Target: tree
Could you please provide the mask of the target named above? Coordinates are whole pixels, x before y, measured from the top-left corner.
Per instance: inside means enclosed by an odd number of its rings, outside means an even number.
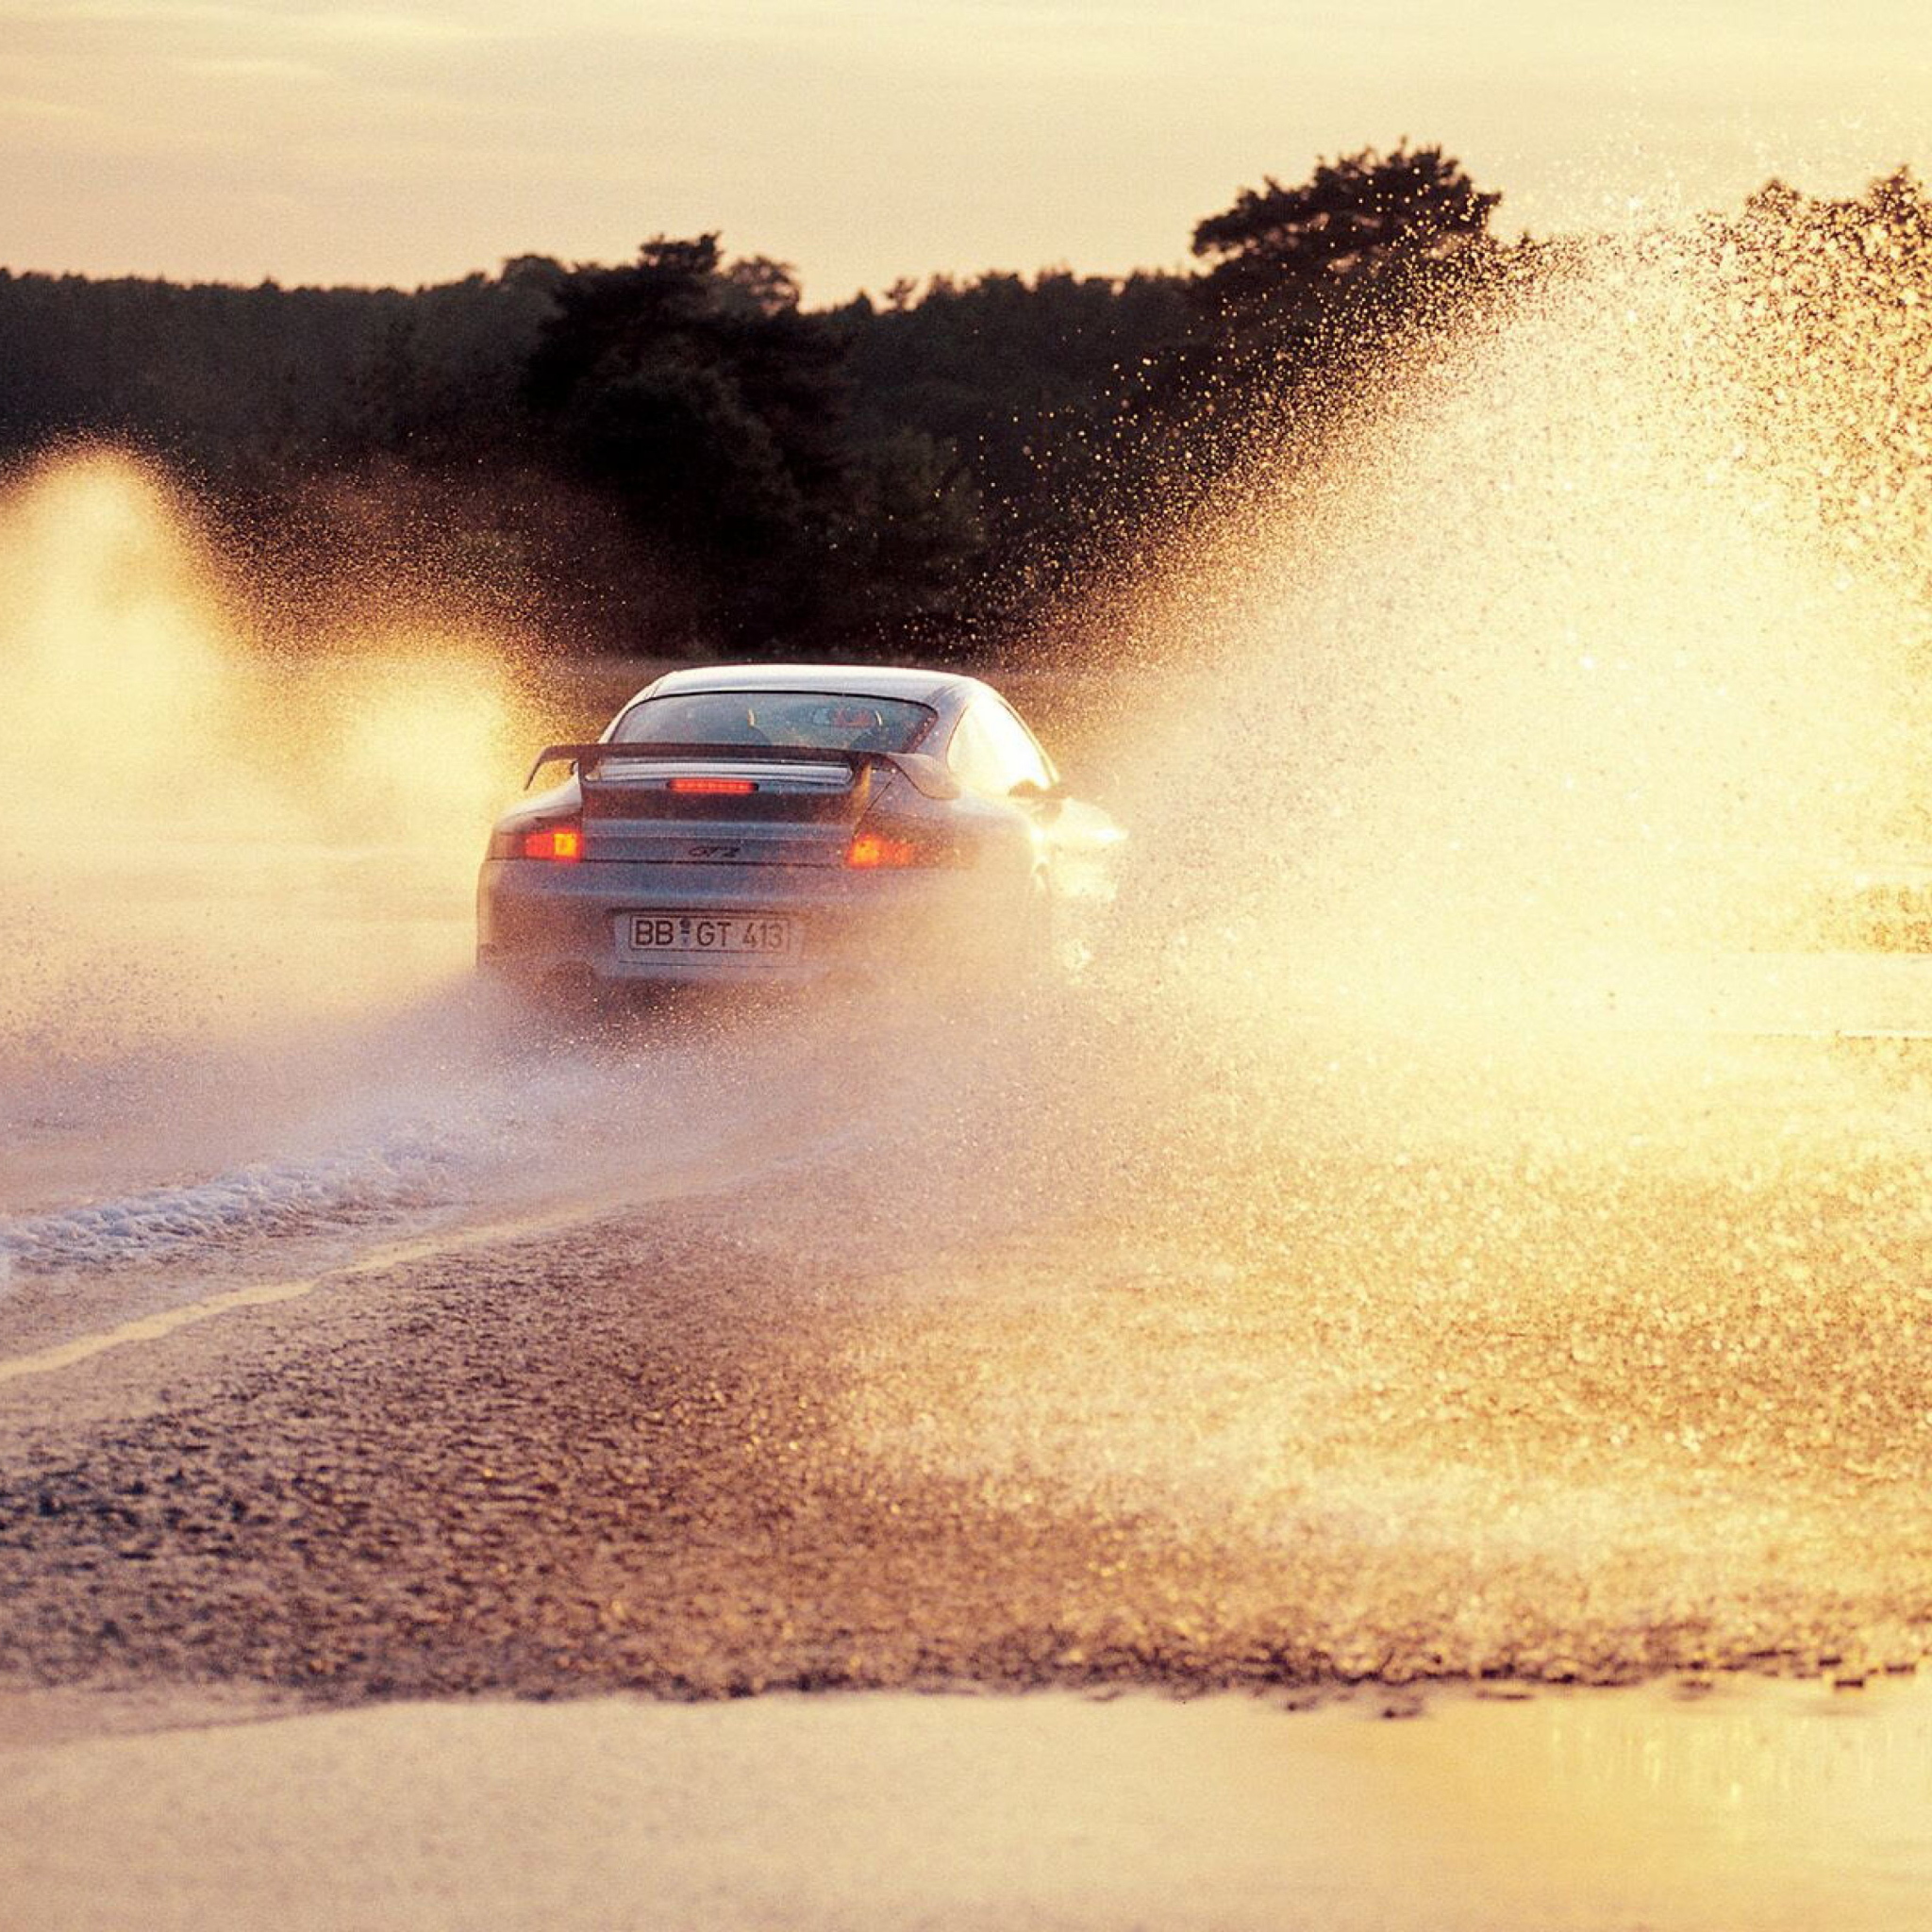
[[[982,541],[975,492],[940,446],[899,425],[858,424],[853,414],[851,319],[803,313],[791,269],[763,257],[726,263],[716,234],[647,242],[632,266],[578,269],[555,290],[556,309],[529,361],[525,391],[565,472],[624,508],[654,581],[679,583],[686,625],[737,647],[768,650],[780,639],[819,648],[862,648],[907,623],[930,624],[959,608],[967,563]]]
[[[1477,190],[1461,164],[1437,146],[1411,148],[1406,140],[1387,156],[1370,148],[1334,161],[1320,160],[1308,181],[1291,189],[1268,176],[1263,191],[1242,189],[1232,207],[1196,225],[1191,252],[1212,264],[1199,286],[1210,305],[1224,310],[1280,304],[1302,305],[1421,264],[1448,262],[1485,246],[1490,218],[1501,196]]]
[[[1792,504],[1807,506],[1863,577],[1886,577],[1917,603],[1932,630],[1932,199],[1909,168],[1902,167],[1846,199],[1807,198],[1775,178],[1752,195],[1738,217],[1712,218],[1704,228],[1716,341],[1702,366],[1743,427],[1742,450],[1754,467],[1781,479]]]

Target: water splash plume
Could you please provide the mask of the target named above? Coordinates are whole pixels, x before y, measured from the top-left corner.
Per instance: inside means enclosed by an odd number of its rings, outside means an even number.
[[[395,1001],[459,969],[468,952],[466,872],[527,732],[508,669],[488,641],[449,635],[330,636],[325,614],[299,625],[306,650],[278,649],[245,614],[187,503],[150,469],[105,450],[49,460],[12,483],[0,507],[0,672],[8,691],[0,744],[11,778],[0,876],[16,941],[0,1007],[0,1066],[101,1059],[132,1047],[236,1034]],[[383,914],[379,946],[362,935]]]
[[[1839,1035],[1932,1036],[1924,958],[1876,950],[1847,905],[1874,876],[1923,893],[1925,528],[1911,452],[1924,430],[1932,252],[1894,236],[1868,245],[1805,210],[1741,245],[1709,226],[1553,252],[1524,284],[1386,369],[1220,529],[1193,535],[1120,681],[1115,758],[1137,861],[1074,1042],[1057,1042],[1050,1098],[1015,1085],[1003,1117],[1041,1107],[1054,1122],[1004,1170],[1038,1205],[1041,1242],[940,1265],[952,1291],[852,1345],[848,1440],[962,1511],[1056,1521],[1086,1568],[1032,1640],[1044,1674],[1149,1673],[1198,1679],[1507,1674],[1609,1679],[1674,1667],[1909,1662],[1932,1638],[1912,1524],[1928,1468],[1924,1089],[1904,1044],[1848,1056]],[[916,1181],[928,1222],[954,1210],[941,1160]]]
[[[1840,539],[1824,477],[1765,438],[1764,393],[1772,365],[1825,418],[1858,406],[1873,372],[1790,359],[1798,345],[1741,324],[1736,261],[1690,235],[1581,247],[1352,401],[1347,427],[1209,541],[1210,575],[1239,574],[1245,608],[1191,669],[1192,686],[1154,716],[1138,761],[1154,775],[1133,810],[1178,999],[1306,1021],[1311,1011],[1442,1038],[1465,1021],[1498,1038],[1627,1018],[1631,995],[1656,1017],[1707,1022],[1712,955],[1829,944],[1832,895],[1921,831],[1909,663],[1926,619],[1895,568],[1859,568]],[[1146,622],[1186,650],[1190,608],[1178,597]]]

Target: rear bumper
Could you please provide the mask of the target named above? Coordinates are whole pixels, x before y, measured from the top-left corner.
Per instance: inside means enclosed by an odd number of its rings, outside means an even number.
[[[483,970],[531,982],[565,974],[608,984],[809,985],[834,975],[895,978],[979,959],[994,962],[1023,945],[1032,881],[980,868],[857,874],[834,867],[723,866],[612,861],[562,865],[515,859],[490,859],[480,869],[477,894],[477,962]],[[623,934],[630,916],[643,913],[776,915],[794,921],[797,950],[785,958],[681,954],[639,957],[624,948]]]

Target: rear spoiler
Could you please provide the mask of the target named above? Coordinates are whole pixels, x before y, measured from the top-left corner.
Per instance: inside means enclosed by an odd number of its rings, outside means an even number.
[[[941,761],[926,754],[824,749],[817,747],[708,742],[598,743],[562,743],[546,746],[533,763],[524,785],[526,790],[545,764],[564,760],[575,765],[580,776],[589,776],[601,763],[713,758],[738,763],[798,764],[806,762],[845,764],[857,775],[869,767],[900,772],[924,795],[940,801],[959,797],[960,787]]]

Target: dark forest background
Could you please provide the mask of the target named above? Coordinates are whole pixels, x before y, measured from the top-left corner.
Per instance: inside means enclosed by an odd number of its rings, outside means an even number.
[[[343,596],[359,586],[425,583],[564,648],[681,655],[859,655],[970,659],[1073,636],[1091,586],[1123,584],[1246,466],[1298,446],[1377,361],[1500,299],[1561,249],[1493,232],[1498,200],[1441,148],[1404,145],[1321,163],[1305,182],[1246,190],[1193,229],[1191,273],[941,276],[814,312],[783,262],[728,257],[716,235],[654,240],[618,267],[520,257],[490,275],[417,290],[238,287],[0,272],[0,462],[16,465],[79,438],[112,441],[159,458],[275,580]],[[1901,207],[1923,226],[1926,205],[1903,175],[1853,204],[1807,203],[1773,183],[1711,242],[1734,248],[1773,219],[1852,236]]]

